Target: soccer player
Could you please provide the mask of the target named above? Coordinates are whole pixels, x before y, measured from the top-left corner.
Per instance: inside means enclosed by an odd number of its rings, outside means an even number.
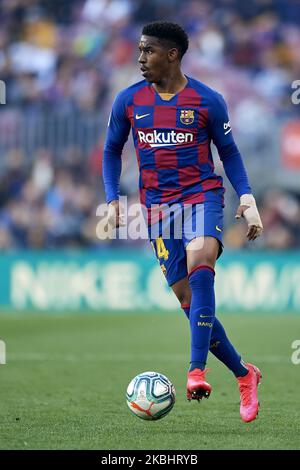
[[[259,406],[256,390],[262,375],[256,366],[244,362],[229,340],[221,323],[215,316],[214,270],[216,261],[222,251],[224,192],[222,178],[215,174],[210,144],[214,142],[227,175],[240,200],[235,218],[245,218],[248,225],[247,238],[252,241],[261,234],[263,227],[239,151],[233,139],[226,105],[221,95],[199,81],[185,75],[181,70],[181,60],[188,48],[188,38],[186,32],[176,23],[156,22],[144,26],[139,45],[139,66],[144,79],[120,92],[115,99],[109,121],[103,160],[103,176],[107,202],[109,206],[108,221],[115,217],[116,227],[120,225],[119,188],[122,150],[131,128],[140,172],[139,184],[141,204],[147,208],[150,239],[168,283],[179,300],[190,324],[191,344],[191,354],[187,385],[187,398],[191,400],[209,396],[213,387],[206,381],[206,363],[209,350],[233,372],[237,379],[240,393],[240,413],[243,421],[250,422],[256,418]],[[173,232],[168,236],[164,236],[163,225],[174,226],[180,212],[188,214],[182,224],[182,234],[179,238]],[[162,214],[157,216],[157,205],[174,210],[169,218]],[[158,234],[153,238],[152,227],[159,224]],[[191,210],[185,211],[188,206]]]

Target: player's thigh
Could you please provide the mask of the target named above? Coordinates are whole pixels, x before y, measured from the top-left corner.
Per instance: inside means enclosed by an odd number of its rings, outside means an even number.
[[[175,284],[179,281],[187,277],[187,273],[186,254],[184,245],[182,239],[176,239],[159,237],[155,239],[151,239],[151,243],[163,273],[165,276],[169,286],[173,286]]]
[[[202,237],[196,237],[187,245],[186,249],[187,265],[187,270],[189,274],[194,268],[200,265],[205,265],[209,266],[214,269],[216,261],[218,256],[219,250],[219,242],[216,238],[208,236]]]
[[[187,270],[189,272],[197,266],[203,264],[207,265],[214,268],[217,258],[221,255],[223,248],[222,240],[223,226],[223,208],[221,203],[213,202],[206,202],[203,204],[199,204],[194,207],[191,217],[192,217],[192,223],[187,224],[187,227],[193,227],[193,230],[189,229],[185,230],[184,237],[184,241],[186,249],[187,259]]]

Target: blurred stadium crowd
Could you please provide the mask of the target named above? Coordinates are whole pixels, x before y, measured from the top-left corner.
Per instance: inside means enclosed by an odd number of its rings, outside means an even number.
[[[6,83],[6,104],[0,106],[0,249],[28,248],[85,247],[102,248],[103,244],[96,239],[96,206],[104,200],[101,178],[101,158],[107,120],[114,96],[121,89],[141,79],[137,66],[137,43],[142,25],[153,20],[167,20],[179,22],[186,28],[190,38],[190,49],[183,63],[184,71],[221,92],[228,102],[236,140],[243,156],[260,209],[265,229],[263,238],[255,246],[273,249],[286,249],[300,247],[300,168],[287,168],[282,160],[280,135],[287,122],[300,120],[300,107],[291,103],[291,83],[300,77],[300,0],[208,0],[163,0],[0,0],[0,79]],[[231,188],[227,186],[227,196],[225,245],[236,249],[245,246],[245,226],[234,223],[234,211],[238,202]],[[130,142],[124,151],[121,193],[129,195],[130,201],[137,202],[137,167],[133,148]],[[216,161],[216,170],[222,174],[222,167]]]

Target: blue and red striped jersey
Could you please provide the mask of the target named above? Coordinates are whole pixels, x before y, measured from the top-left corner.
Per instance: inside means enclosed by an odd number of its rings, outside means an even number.
[[[187,77],[188,82],[183,90],[176,94],[168,101],[164,100],[151,84],[144,80],[133,85],[120,92],[115,99],[109,121],[104,152],[104,180],[107,202],[119,197],[119,182],[121,170],[121,153],[131,128],[140,172],[139,185],[141,203],[148,207],[154,204],[163,204],[184,203],[189,204],[202,203],[214,194],[218,188],[224,192],[222,177],[215,174],[210,142],[215,144],[221,157],[234,156],[240,160],[240,156],[233,139],[226,105],[222,96],[214,90],[194,79]],[[238,161],[243,166],[234,167],[228,176],[239,195],[251,192],[242,162]],[[232,177],[232,171],[239,174]]]

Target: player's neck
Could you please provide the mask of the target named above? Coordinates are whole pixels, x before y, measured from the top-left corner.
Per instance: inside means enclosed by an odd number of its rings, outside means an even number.
[[[163,93],[176,94],[183,90],[185,87],[188,81],[184,74],[183,74],[180,69],[179,71],[163,78],[160,82],[154,83],[153,84],[153,85],[155,89],[158,93]]]

